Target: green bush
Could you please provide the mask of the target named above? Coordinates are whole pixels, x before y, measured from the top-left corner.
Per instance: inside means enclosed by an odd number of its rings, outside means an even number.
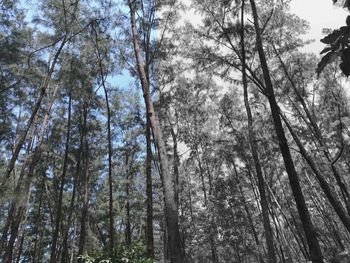
[[[77,258],[81,261],[79,262],[88,263],[154,263],[153,260],[146,257],[142,243],[138,242],[133,242],[130,248],[124,245],[118,246],[112,250],[112,254],[107,251],[96,251],[90,254],[81,255]]]

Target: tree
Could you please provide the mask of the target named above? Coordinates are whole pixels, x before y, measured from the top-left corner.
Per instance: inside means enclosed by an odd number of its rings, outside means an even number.
[[[144,96],[147,113],[147,118],[149,118],[154,140],[158,151],[160,162],[160,167],[164,192],[166,218],[169,237],[169,243],[171,262],[183,262],[184,258],[181,246],[180,236],[178,224],[178,213],[176,205],[173,185],[166,153],[165,145],[162,136],[162,131],[158,119],[154,110],[153,103],[150,96],[149,82],[146,75],[145,68],[141,53],[138,34],[136,26],[135,14],[136,10],[136,2],[129,0],[128,3],[130,10],[130,21],[131,25],[134,49],[138,72]]]

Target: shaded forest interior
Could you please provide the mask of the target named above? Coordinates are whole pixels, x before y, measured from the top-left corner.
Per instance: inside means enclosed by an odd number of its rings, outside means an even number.
[[[4,263],[33,262],[128,263],[278,263],[343,263],[350,262],[350,96],[348,77],[350,73],[350,16],[344,18],[344,26],[330,30],[321,41],[325,48],[311,53],[303,52],[309,28],[309,23],[290,12],[291,0],[180,0],[0,0],[0,261]],[[350,1],[333,0],[333,5],[350,10]]]

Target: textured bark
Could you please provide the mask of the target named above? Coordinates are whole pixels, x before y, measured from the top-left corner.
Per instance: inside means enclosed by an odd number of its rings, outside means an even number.
[[[255,167],[255,169],[258,181],[258,187],[260,195],[260,202],[262,213],[263,224],[264,228],[267,247],[268,255],[268,262],[273,263],[277,262],[276,254],[274,246],[273,233],[270,221],[268,207],[268,201],[265,188],[265,184],[262,170],[259,158],[258,152],[258,148],[253,127],[253,120],[248,98],[248,85],[246,73],[246,60],[245,47],[244,30],[241,30],[241,44],[242,66],[242,80],[244,92],[244,102],[246,110],[248,122],[248,135],[250,147]],[[241,24],[244,29],[244,10],[245,0],[242,1],[241,18]]]
[[[253,14],[255,31],[256,33],[256,43],[266,88],[266,95],[268,99],[276,133],[278,138],[280,150],[284,161],[290,184],[297,207],[309,248],[310,258],[313,263],[319,263],[323,262],[323,256],[317,239],[316,234],[305,200],[295,168],[286,137],[283,128],[279,112],[279,108],[275,98],[274,92],[269,70],[267,64],[265,53],[263,49],[262,39],[260,33],[259,21],[256,6],[254,0],[250,0]]]
[[[167,155],[165,144],[162,137],[162,131],[157,117],[155,112],[149,90],[149,84],[141,53],[141,48],[139,42],[139,38],[137,30],[135,14],[136,10],[136,1],[128,0],[128,4],[130,9],[130,18],[134,49],[138,72],[143,92],[148,118],[150,119],[150,123],[155,143],[159,153],[161,175],[163,182],[167,227],[169,239],[170,257],[172,263],[182,263],[185,261],[181,244],[178,221],[178,212],[175,200],[174,187]]]

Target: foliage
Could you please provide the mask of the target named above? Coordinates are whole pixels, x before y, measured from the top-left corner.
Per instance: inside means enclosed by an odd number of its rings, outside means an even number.
[[[350,33],[350,15],[346,19],[346,26],[343,26],[335,30],[322,39],[320,41],[328,46],[322,50],[320,54],[326,53],[318,64],[316,71],[318,75],[322,72],[327,65],[335,61],[339,57],[341,58],[341,62],[339,66],[342,71],[344,75],[348,77],[350,74],[350,49],[349,45]],[[344,3],[343,7],[350,10],[350,3],[348,0]],[[338,2],[337,0],[333,0],[334,4]]]
[[[93,253],[84,255],[78,256],[78,259],[82,260],[82,262],[87,263],[153,263],[153,261],[145,256],[143,243],[134,241],[136,242],[132,242],[130,249],[125,245],[120,245],[114,248],[112,254],[107,251],[97,251]]]

